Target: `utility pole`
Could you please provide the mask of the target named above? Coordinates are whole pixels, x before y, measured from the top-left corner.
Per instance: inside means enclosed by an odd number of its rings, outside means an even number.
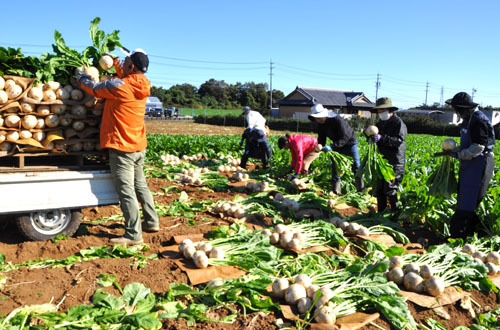
[[[444,86],[441,87],[440,101],[440,105],[442,108],[443,104],[443,102],[444,98],[443,100],[444,92]]]
[[[376,96],[375,101],[378,100],[378,90],[380,86],[380,75],[381,74],[377,73],[376,89]]]
[[[272,79],[273,73],[272,75],[273,63],[271,58],[270,63],[270,94],[270,102],[269,107],[270,105],[270,109],[272,112],[272,106],[273,102],[272,91],[273,91],[272,84]]]
[[[427,105],[427,100],[428,92],[429,82],[427,81],[426,85],[426,89],[425,100],[424,105]]]
[[[477,88],[476,90],[473,86],[471,96],[472,101],[473,101],[475,92],[477,92]]]

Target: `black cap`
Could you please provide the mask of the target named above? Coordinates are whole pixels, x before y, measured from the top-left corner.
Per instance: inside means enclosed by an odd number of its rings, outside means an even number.
[[[137,69],[138,70],[144,73],[148,70],[149,60],[147,54],[141,49],[136,49],[131,52],[129,56],[132,62]]]
[[[451,99],[446,100],[445,103],[457,108],[473,108],[477,106],[478,104],[473,102],[471,97],[468,93],[464,92],[459,92]]]

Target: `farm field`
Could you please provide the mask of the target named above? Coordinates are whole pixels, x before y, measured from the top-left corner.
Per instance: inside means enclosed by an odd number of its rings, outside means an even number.
[[[275,329],[280,322],[291,328],[315,327],[311,312],[299,322],[278,305],[287,305],[285,299],[269,298],[268,287],[275,278],[293,278],[300,273],[308,273],[321,287],[331,282],[333,291],[344,282],[353,284],[344,291],[338,290],[334,302],[337,314],[350,313],[346,306],[361,300],[353,309],[376,317],[359,329],[399,329],[424,325],[423,329],[453,329],[460,326],[486,330],[496,324],[497,288],[486,275],[487,269],[462,252],[463,241],[448,242],[444,234],[447,230],[447,217],[453,213],[454,199],[428,197],[425,182],[436,165],[431,154],[439,149],[443,137],[409,136],[407,142],[407,173],[400,192],[402,209],[398,222],[392,222],[390,214],[377,215],[372,212],[376,205],[369,195],[355,193],[352,175],[346,172],[343,178],[343,197],[328,195],[330,163],[325,154],[315,161],[305,191],[299,191],[281,175],[289,167],[289,153],[275,148],[277,137],[283,132],[272,132],[271,143],[275,154],[271,170],[266,172],[251,164],[250,180],[259,182],[268,181],[270,186],[263,192],[251,192],[241,183],[228,180],[232,174],[218,172],[220,165],[228,165],[227,155],[239,156],[242,150],[238,145],[242,129],[189,123],[152,121],[148,123],[149,141],[146,172],[160,218],[160,233],[143,233],[146,249],[109,247],[109,238],[123,234],[121,212],[118,206],[88,208],[83,211],[84,219],[75,237],[65,237],[45,242],[25,241],[12,222],[1,222],[0,251],[3,255],[3,286],[0,293],[0,313],[6,315],[24,306],[54,303],[61,314],[32,315],[30,320],[25,310],[8,321],[20,325],[25,320],[43,328],[44,324],[88,325],[85,320],[109,328],[119,320],[123,328],[188,329],[191,324],[200,329]],[[422,307],[420,299],[405,300],[396,294],[405,287],[386,281],[384,273],[389,267],[389,257],[405,255],[405,265],[425,251],[437,272],[460,289],[456,293],[460,299],[437,308]],[[175,246],[182,236],[197,240],[201,234],[220,241],[220,246],[245,247],[251,239],[256,245],[240,253],[229,254],[207,269],[212,271],[222,266],[237,266],[245,275],[229,267],[229,275],[238,277],[206,290],[204,282],[193,286],[195,266],[177,254]],[[303,233],[312,233],[317,237],[309,242],[311,247],[328,246],[323,252],[299,253],[271,245],[262,230],[275,227],[279,223],[300,223]],[[481,211],[485,220],[479,233],[487,238],[476,238],[470,242],[483,251],[499,250],[498,229],[498,203],[495,199],[499,179],[496,173]],[[326,220],[339,217],[372,227],[371,239],[345,234]],[[233,201],[245,206],[246,217],[223,216],[212,208],[225,201]],[[179,183],[180,172],[208,167],[209,172],[201,174],[202,186]],[[203,153],[203,158],[172,165],[162,164],[161,155],[189,156]],[[299,209],[284,208],[277,198],[278,191],[298,204]],[[360,138],[360,152],[366,149],[366,141]],[[432,244],[443,244],[440,249],[430,248]],[[390,228],[373,227],[382,223]],[[442,298],[431,298],[436,305]],[[467,297],[461,294],[463,290],[471,294]],[[417,295],[421,300],[429,294]],[[416,253],[404,254],[404,249]],[[238,243],[232,245],[231,237]],[[6,318],[0,324],[7,325]]]

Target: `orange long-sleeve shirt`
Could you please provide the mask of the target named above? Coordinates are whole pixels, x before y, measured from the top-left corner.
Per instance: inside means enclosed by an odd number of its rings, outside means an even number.
[[[103,112],[100,133],[100,142],[101,148],[110,148],[126,152],[134,152],[144,150],[147,146],[146,132],[144,118],[147,98],[150,94],[151,83],[143,73],[132,73],[123,78],[123,72],[120,61],[115,58],[114,63],[118,77],[102,82],[93,82],[89,77],[83,76],[78,81],[79,85],[88,93],[98,98],[106,98]]]

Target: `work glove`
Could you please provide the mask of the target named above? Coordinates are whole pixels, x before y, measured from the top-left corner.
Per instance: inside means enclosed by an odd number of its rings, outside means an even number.
[[[374,135],[373,136],[373,140],[376,144],[381,138],[381,135],[380,134],[376,134]]]
[[[83,72],[84,71],[78,71],[76,74],[76,79],[79,83],[82,79],[88,78],[89,79],[91,79],[91,77]]]
[[[322,151],[325,152],[332,151],[332,147],[329,145],[327,145],[323,147]]]
[[[293,180],[298,177],[298,173],[294,173],[296,174],[291,174],[286,178],[291,181],[292,180]]]
[[[239,141],[239,146],[241,147],[243,144],[244,140],[243,139]]]

